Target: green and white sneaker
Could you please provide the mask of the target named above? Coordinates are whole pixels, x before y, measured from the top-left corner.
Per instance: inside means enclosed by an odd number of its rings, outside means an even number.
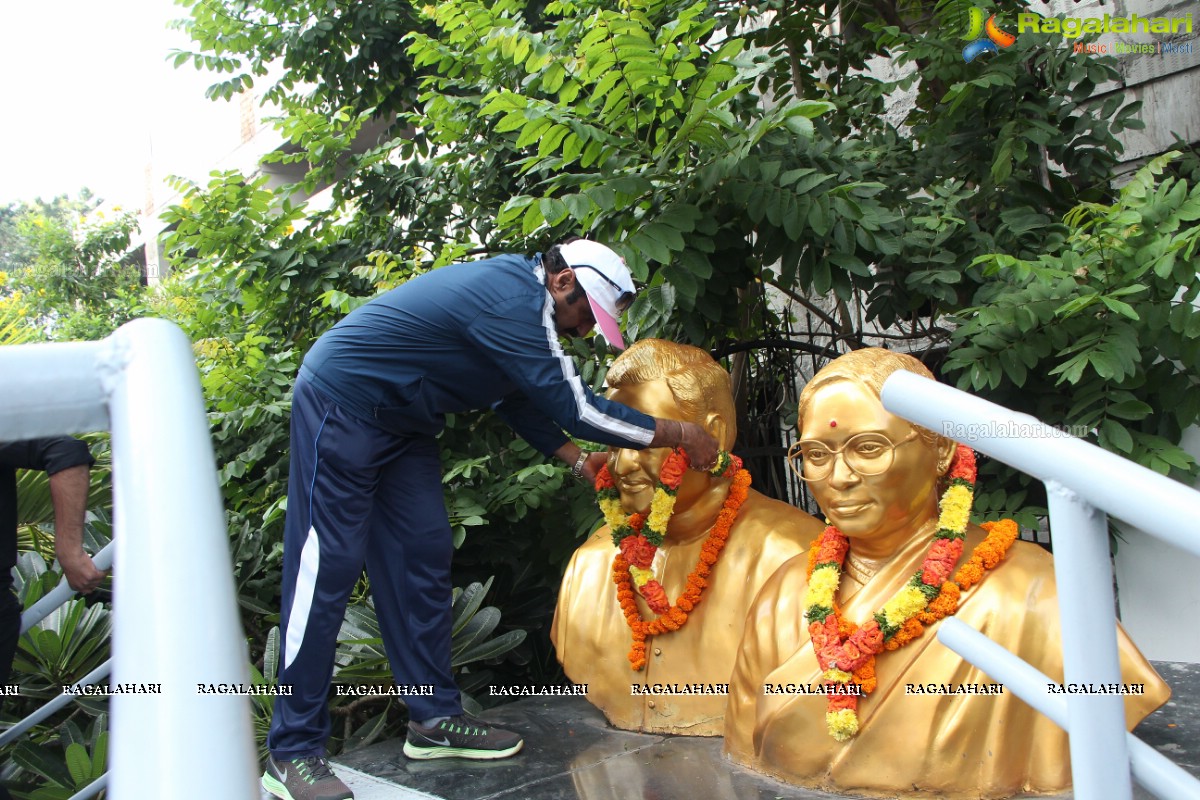
[[[319,756],[314,756],[278,761],[269,755],[261,782],[264,789],[275,797],[285,800],[353,800],[353,793],[330,769],[325,759]]]
[[[414,759],[457,758],[484,760],[502,759],[514,755],[523,747],[523,740],[517,733],[488,726],[481,721],[464,715],[444,719],[431,727],[422,726],[410,720],[403,750],[405,755]]]

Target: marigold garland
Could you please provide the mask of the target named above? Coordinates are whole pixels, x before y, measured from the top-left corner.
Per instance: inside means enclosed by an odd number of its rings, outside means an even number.
[[[896,650],[923,634],[924,627],[957,612],[961,593],[980,580],[984,572],[1000,563],[1020,531],[1011,519],[982,525],[988,538],[973,550],[970,558],[949,581],[949,576],[961,556],[977,478],[975,454],[970,448],[959,444],[949,470],[949,485],[939,501],[938,528],[920,570],[861,627],[842,619],[836,601],[844,560],[849,549],[849,539],[831,524],[810,547],[808,563],[808,587],[804,601],[811,640],[822,671],[822,682],[830,687],[826,715],[828,732],[839,741],[846,741],[858,732],[857,696],[844,693],[848,683],[858,684],[864,696],[876,689],[875,659],[884,649]]]
[[[621,507],[619,493],[606,464],[598,473],[595,482],[599,505],[610,528],[613,541],[629,564],[635,590],[642,595],[654,613],[660,615],[668,611],[670,604],[662,587],[653,577],[652,564],[673,512],[678,488],[690,464],[689,458],[684,450],[677,448],[670,453],[662,465],[648,515],[626,515]],[[708,472],[717,477],[730,477],[741,468],[741,459],[721,450],[715,464]]]
[[[644,669],[647,637],[677,630],[686,623],[688,615],[701,600],[710,573],[725,545],[738,511],[748,495],[751,479],[748,471],[742,469],[742,459],[723,451],[719,454],[717,463],[709,472],[716,477],[733,477],[729,493],[702,548],[696,568],[688,575],[685,590],[672,606],[660,582],[654,579],[651,567],[658,547],[662,542],[674,507],[676,494],[689,463],[685,450],[675,449],[663,463],[648,515],[626,515],[620,507],[618,491],[606,464],[600,471],[595,482],[600,507],[610,527],[614,543],[620,548],[613,561],[612,578],[617,587],[617,596],[626,621],[633,633],[633,642],[628,657],[634,671]],[[636,593],[641,594],[657,617],[650,621],[642,620],[636,602]]]

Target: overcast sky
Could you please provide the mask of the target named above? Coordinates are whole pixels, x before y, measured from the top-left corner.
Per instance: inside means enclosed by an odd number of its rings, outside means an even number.
[[[132,208],[141,207],[145,194],[145,169],[153,154],[157,182],[171,172],[197,179],[238,143],[237,102],[205,100],[203,91],[216,77],[185,66],[176,70],[166,58],[172,48],[188,49],[187,38],[180,32],[167,30],[166,23],[184,11],[169,0],[6,0],[0,4],[0,107],[5,110],[0,127],[0,204],[66,193],[74,195],[84,186],[104,198]]]

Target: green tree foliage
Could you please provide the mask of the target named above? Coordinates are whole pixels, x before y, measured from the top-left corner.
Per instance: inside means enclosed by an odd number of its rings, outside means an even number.
[[[762,276],[771,260],[753,234],[756,227],[807,229],[811,204],[797,201],[800,192],[819,194],[817,215],[834,201],[816,186],[819,182],[874,209],[871,197],[878,189],[812,166],[813,158],[830,155],[838,172],[850,159],[829,141],[815,141],[812,119],[834,108],[829,102],[786,97],[771,101],[755,88],[756,79],[773,68],[780,54],[749,49],[746,37],[731,35],[733,18],[714,16],[706,3],[650,3],[612,9],[601,3],[550,3],[541,29],[527,22],[518,3],[441,3],[433,14],[440,36],[413,36],[417,64],[437,71],[423,80],[422,108],[410,123],[432,139],[434,167],[483,202],[469,210],[469,235],[518,243],[550,240],[574,231],[617,244],[637,277],[652,288],[634,315],[643,331],[664,331],[663,323],[678,309],[671,331],[703,344],[739,327],[737,295]]]
[[[881,339],[935,360],[962,387],[1055,424],[1083,426],[1097,443],[1165,473],[1192,474],[1197,467],[1176,445],[1197,414],[1196,250],[1200,159],[1155,160],[1118,192],[1112,188],[1121,131],[1140,126],[1138,104],[1095,93],[1118,77],[1113,59],[1075,56],[1052,34],[1022,34],[1013,46],[968,64],[960,56],[971,0],[837,2],[649,0],[454,0],[421,6],[397,0],[352,3],[184,0],[195,50],[175,55],[218,74],[209,96],[226,99],[252,85],[275,104],[286,145],[267,159],[310,167],[300,186],[272,190],[265,178],[222,171],[203,185],[178,181],[182,201],[165,215],[174,275],[152,295],[134,297],[138,311],[174,319],[192,337],[213,427],[243,616],[259,678],[273,681],[291,388],[301,357],[319,333],[377,293],[451,261],[506,251],[536,252],[569,233],[612,242],[646,287],[628,317],[632,335],[662,335],[729,352],[778,335],[791,324],[764,286],[803,307],[810,326],[785,345],[825,354]],[[475,652],[494,669],[545,680],[558,678],[546,635],[561,567],[580,538],[600,522],[592,494],[486,414],[450,419],[441,441],[447,502],[454,528],[456,583],[487,580],[503,618],[479,606],[480,586],[459,595],[462,629],[517,648]],[[98,335],[119,321],[122,223],[81,232],[76,219],[91,199],[0,208],[0,329],[5,337],[70,331],[57,315],[74,308]],[[63,787],[78,785],[86,753],[102,746],[103,724],[58,739],[66,764],[23,750],[24,770]],[[1039,496],[998,464],[986,463],[976,510],[986,517],[1038,507]],[[350,672],[380,670],[365,582],[355,594],[340,661]],[[393,708],[340,704],[340,732],[350,747],[396,730]],[[574,341],[584,381],[601,386],[609,352],[601,343]],[[1004,26],[1029,8],[1018,0],[983,2]],[[318,211],[293,199],[332,182],[330,205]],[[41,640],[23,651],[34,673],[50,664]],[[463,683],[481,687],[484,671],[475,663]]]
[[[117,211],[107,217],[96,208],[98,204],[85,188],[76,201],[62,195],[49,202],[40,200],[16,204],[0,209],[0,306],[7,307],[45,335],[60,340],[101,338],[129,319],[140,289],[141,273],[129,251],[131,235],[137,224],[133,213]]]
[[[229,99],[237,92],[269,80],[261,93],[282,106],[318,108],[328,112],[346,106],[356,113],[377,109],[382,113],[410,106],[414,94],[412,60],[397,43],[407,32],[420,29],[423,24],[416,6],[404,0],[377,0],[363,3],[293,2],[286,0],[258,0],[254,2],[210,2],[206,0],[183,0],[179,3],[190,15],[177,23],[194,40],[196,50],[175,52],[174,65],[189,64],[229,76],[208,89],[209,97]]]
[[[0,208],[0,270],[11,272],[26,268],[36,260],[41,248],[38,238],[52,238],[48,236],[31,235],[29,227],[36,225],[35,220],[41,219],[40,227],[51,225],[51,234],[72,229],[76,223],[97,206],[99,201],[85,188],[73,199],[66,195],[60,195],[48,201],[42,199],[13,203]]]
[[[1062,218],[1078,205],[1108,206],[1121,129],[1139,126],[1137,104],[1091,101],[1098,86],[1117,77],[1112,60],[1075,57],[1052,36],[1027,34],[1001,53],[967,64],[960,56],[969,2],[840,4],[830,3],[569,0],[548,2],[454,0],[420,7],[388,1],[345,4],[187,3],[195,52],[178,54],[222,74],[211,94],[223,96],[265,79],[288,145],[269,159],[309,163],[304,193],[334,178],[331,208],[318,212],[293,204],[263,180],[222,172],[206,186],[179,184],[185,200],[170,213],[172,258],[181,271],[157,306],[194,337],[210,403],[248,625],[259,642],[272,622],[286,466],[288,390],[300,357],[320,331],[378,292],[449,261],[509,250],[534,252],[570,233],[612,242],[647,287],[629,316],[634,335],[662,335],[726,349],[775,335],[785,323],[761,289],[768,284],[807,309],[816,325],[799,344],[859,347],[871,331],[917,351],[982,347],[996,359],[949,358],[946,368],[962,385],[1053,422],[1091,424],[1100,443],[1121,450],[1103,406],[1142,412],[1131,400],[1154,406],[1157,384],[1105,383],[1077,416],[1057,383],[1080,352],[1059,326],[1109,324],[1091,309],[1047,318],[1037,361],[993,345],[992,316],[1003,315],[1012,290],[1050,292],[1058,306],[1103,290],[1086,281],[1046,283],[1045,268],[1018,279],[984,257],[999,252],[1026,263],[1081,247]],[[492,417],[451,419],[441,442],[460,571],[479,581],[496,573],[497,603],[530,630],[546,625],[559,567],[578,536],[599,519],[586,489],[565,481],[562,467],[544,463]],[[1169,422],[1144,422],[1166,445],[1125,449],[1148,464],[1188,465],[1173,448],[1187,408]],[[980,497],[984,514],[1012,511],[1033,499],[1011,480]],[[585,380],[600,385],[608,351],[577,344]],[[1015,0],[987,4],[1003,22],[1028,9]],[[524,644],[533,669],[550,669],[533,635]],[[1046,377],[1021,380],[1012,362]],[[984,466],[990,481],[1002,478],[997,464]]]
[[[824,118],[838,136],[859,136],[882,168],[880,201],[903,216],[871,265],[874,284],[855,300],[864,306],[864,318],[916,337],[917,351],[950,349],[943,369],[959,386],[1052,423],[1090,431],[1089,439],[1160,471],[1195,474],[1193,461],[1177,447],[1180,430],[1195,421],[1192,409],[1169,400],[1188,387],[1197,365],[1184,347],[1176,367],[1152,363],[1161,333],[1151,317],[1129,320],[1093,296],[1137,284],[1130,266],[1063,277],[1071,251],[1091,248],[1084,261],[1113,259],[1079,228],[1103,208],[1121,214],[1126,200],[1114,204],[1113,171],[1122,149],[1117,137],[1123,130],[1140,128],[1140,102],[1127,103],[1113,82],[1119,78],[1113,58],[1076,56],[1060,37],[1025,33],[1011,47],[968,64],[960,56],[968,10],[977,2],[843,4],[841,40],[830,40],[821,25],[838,11],[838,3],[787,5],[783,23],[766,28],[764,41],[783,44],[791,53],[790,86],[802,96],[832,99],[840,109]],[[988,518],[1015,514],[1028,525],[1044,503],[1040,488],[995,462],[985,462],[976,512]],[[1183,266],[1140,299],[1176,307],[1177,321],[1190,313],[1169,285],[1190,286],[1195,274]],[[1184,215],[1177,231],[1138,226],[1141,252],[1179,252],[1177,241],[1191,225]],[[1030,9],[1021,2],[985,3],[1003,27]],[[1017,276],[988,255],[1000,253],[1010,262],[1036,261],[1043,268]],[[1114,333],[1127,324],[1134,336],[1120,341]],[[1101,374],[1078,369],[1097,358]],[[1107,84],[1109,94],[1096,100],[1097,88]],[[843,334],[853,327],[840,312]],[[1176,353],[1177,341],[1162,346]]]
[[[1182,432],[1200,416],[1200,315],[1194,303],[1200,291],[1196,260],[1200,237],[1200,186],[1162,174],[1173,154],[1153,159],[1121,189],[1115,203],[1084,203],[1069,212],[1050,246],[1034,258],[995,254],[977,259],[991,279],[977,297],[983,304],[962,310],[949,365],[961,373],[960,386],[1004,398],[1024,394],[1039,403],[1034,413],[1046,422],[1093,430],[1100,444],[1162,473],[1195,471],[1195,461],[1177,446]]]
[[[791,53],[790,68],[780,83],[803,96],[832,99],[839,112],[826,118],[834,136],[858,136],[879,170],[873,174],[885,187],[878,200],[901,215],[900,222],[874,237],[873,284],[865,295],[866,319],[889,325],[912,319],[912,328],[922,334],[945,313],[973,303],[973,294],[988,278],[972,266],[976,256],[999,251],[1028,255],[1043,251],[1047,229],[1078,202],[1103,200],[1121,146],[1115,136],[1123,129],[1141,127],[1138,103],[1123,104],[1118,92],[1102,104],[1088,103],[1099,84],[1119,78],[1112,58],[1078,58],[1054,36],[1027,34],[997,55],[965,64],[961,55],[968,11],[978,3],[951,0],[935,3],[889,2],[847,5],[841,19],[842,37],[829,37],[825,31],[838,12],[839,3],[785,4],[783,22],[764,31],[766,42],[780,42]],[[1023,3],[1004,0],[984,5],[1004,24],[1029,8]],[[835,226],[852,220],[835,210]]]

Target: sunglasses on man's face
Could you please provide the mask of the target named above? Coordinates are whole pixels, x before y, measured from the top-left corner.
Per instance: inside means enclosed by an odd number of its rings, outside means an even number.
[[[618,294],[616,302],[616,308],[619,313],[623,313],[628,310],[635,298],[635,294],[625,290],[600,270],[588,265],[578,265],[573,269],[588,269],[597,274],[617,290]]]

